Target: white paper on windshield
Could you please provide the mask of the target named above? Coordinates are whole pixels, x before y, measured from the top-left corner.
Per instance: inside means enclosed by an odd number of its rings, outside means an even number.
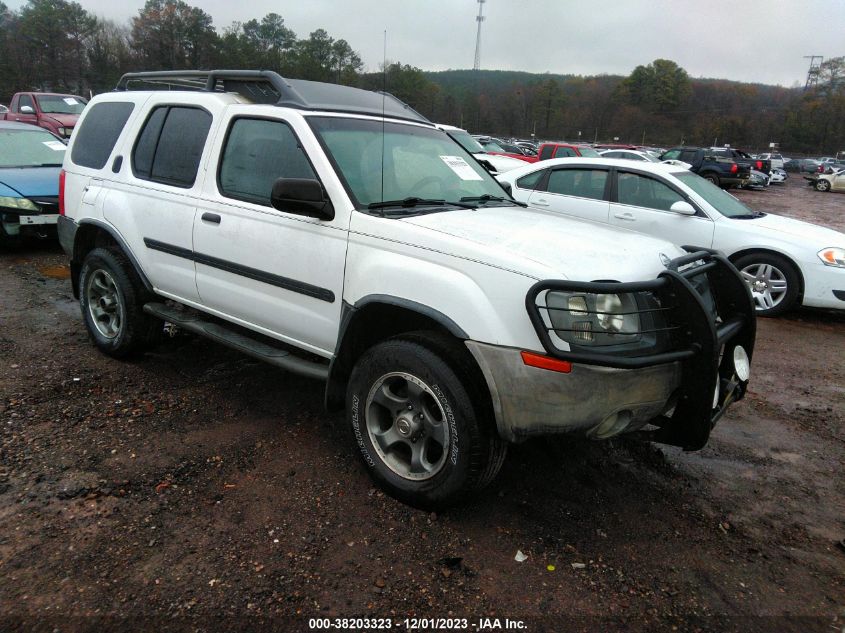
[[[481,176],[473,170],[471,166],[460,156],[441,156],[440,157],[447,166],[450,167],[455,174],[463,180],[475,180],[479,181],[483,180]]]
[[[69,97],[65,97],[67,98],[63,98],[63,100],[66,104],[71,105],[78,105],[79,103],[75,98]]]
[[[55,151],[62,151],[66,150],[66,146],[62,142],[58,141],[48,141],[43,143],[44,145],[51,149]]]

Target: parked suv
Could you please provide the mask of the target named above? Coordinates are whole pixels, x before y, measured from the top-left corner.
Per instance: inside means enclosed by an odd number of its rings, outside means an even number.
[[[716,185],[724,188],[728,188],[745,185],[749,182],[751,174],[750,164],[741,164],[730,157],[719,155],[711,149],[684,146],[670,149],[659,157],[661,161],[673,160],[680,161],[691,165],[690,170]]]
[[[83,115],[67,152],[61,184],[60,239],[71,260],[72,282],[91,341],[106,354],[122,358],[155,342],[163,321],[233,347],[289,371],[325,381],[328,407],[344,407],[351,440],[377,484],[402,500],[428,508],[450,503],[492,481],[503,461],[508,442],[564,431],[600,439],[640,430],[644,438],[692,449],[702,448],[725,408],[745,394],[756,326],[750,296],[735,268],[714,251],[688,252],[660,239],[558,216],[516,203],[472,156],[429,121],[392,97],[351,88],[283,78],[265,71],[181,72],[124,75],[116,91],[95,97]]]

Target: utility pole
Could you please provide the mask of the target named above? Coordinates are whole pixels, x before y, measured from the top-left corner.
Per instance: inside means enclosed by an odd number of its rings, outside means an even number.
[[[810,66],[808,70],[804,89],[805,91],[812,87],[816,87],[818,83],[820,72],[820,66],[823,60],[823,56],[811,55],[809,56],[804,56],[805,59],[810,59]]]
[[[479,11],[476,17],[477,25],[477,35],[473,70],[480,70],[481,56],[481,36],[482,22],[486,19],[483,15],[483,7],[486,0],[477,0],[479,7]]]

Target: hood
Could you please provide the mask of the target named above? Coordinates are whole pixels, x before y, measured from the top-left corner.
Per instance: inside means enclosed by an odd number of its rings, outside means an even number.
[[[526,162],[522,160],[501,155],[486,153],[477,153],[473,155],[479,160],[489,162],[499,174],[507,171],[525,166]]]
[[[0,168],[0,188],[7,188],[23,197],[58,196],[58,191],[60,167],[32,167],[28,168]]]
[[[43,116],[54,120],[62,126],[67,127],[75,127],[80,115],[76,114],[44,113],[43,112]]]
[[[763,217],[747,220],[735,220],[735,222],[750,222],[755,229],[761,229],[775,234],[782,239],[795,238],[791,241],[800,241],[801,245],[810,246],[817,244],[819,248],[834,246],[845,246],[845,234],[831,229],[795,219],[768,213]]]
[[[483,207],[477,210],[458,210],[412,217],[400,221],[480,246],[472,255],[491,265],[517,269],[537,278],[566,278],[582,281],[610,280],[623,281],[639,281],[651,279],[665,269],[661,255],[672,259],[685,253],[680,248],[666,241],[630,231],[572,218],[532,208],[510,207]],[[437,244],[420,243],[425,247],[438,248]]]

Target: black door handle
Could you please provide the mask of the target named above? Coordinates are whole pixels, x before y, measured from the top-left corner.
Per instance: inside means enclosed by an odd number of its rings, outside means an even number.
[[[221,216],[213,213],[205,212],[201,217],[202,221],[210,222],[216,224],[220,224],[221,220]]]

